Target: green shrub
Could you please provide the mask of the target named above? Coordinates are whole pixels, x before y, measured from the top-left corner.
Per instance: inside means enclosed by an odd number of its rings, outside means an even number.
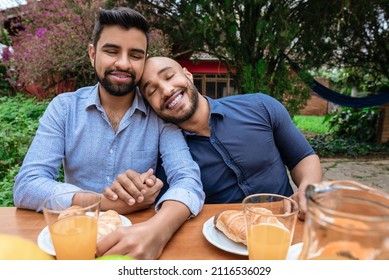
[[[389,143],[385,145],[379,145],[378,143],[372,142],[361,141],[354,136],[343,137],[339,137],[328,133],[329,134],[319,134],[314,136],[307,139],[313,148],[320,157],[349,157],[353,158],[369,156],[370,157],[376,156],[379,157],[385,157],[389,156]]]
[[[13,97],[0,97],[0,137],[2,145],[0,145],[0,178],[6,177],[8,173],[8,170],[15,166],[22,164],[23,159],[34,136],[38,125],[38,120],[48,105],[48,100],[39,102],[33,98],[26,98],[21,95],[17,95]]]
[[[350,108],[344,107],[341,112],[327,117],[329,122],[330,128],[334,135],[338,137],[349,137],[354,138],[359,141],[372,142],[376,142],[377,130],[378,109],[373,107],[358,109],[354,108]]]
[[[18,172],[20,168],[20,166],[18,165],[14,165],[16,166],[12,166],[9,170],[8,169],[5,176],[0,182],[0,207],[5,207],[14,206],[13,201],[13,192],[14,178]]]

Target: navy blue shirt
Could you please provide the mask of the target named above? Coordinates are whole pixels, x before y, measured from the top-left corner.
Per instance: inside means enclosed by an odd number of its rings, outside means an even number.
[[[241,202],[245,196],[256,193],[274,193],[289,196],[293,194],[286,168],[291,170],[305,157],[315,153],[312,148],[302,134],[293,123],[288,112],[280,102],[267,95],[259,93],[230,96],[214,100],[207,97],[210,107],[210,116],[209,120],[211,131],[210,137],[199,136],[185,131],[186,138],[193,158],[200,166],[202,183],[206,196],[205,203],[232,203]],[[163,169],[160,164],[156,174],[161,179],[165,178],[163,174]],[[167,187],[167,181],[163,187]]]

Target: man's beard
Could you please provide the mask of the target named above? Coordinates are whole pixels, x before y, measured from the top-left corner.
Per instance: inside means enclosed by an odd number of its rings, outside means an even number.
[[[107,78],[109,73],[114,71],[116,70],[111,69],[107,69],[104,74],[104,77],[101,79],[97,73],[95,67],[95,74],[99,83],[100,83],[107,92],[113,96],[118,96],[116,97],[124,96],[129,94],[134,90],[136,86],[135,82],[136,78],[136,74],[128,72],[129,75],[131,75],[132,79],[130,83],[126,84],[114,84]]]
[[[185,110],[183,115],[179,116],[164,115],[162,112],[159,116],[164,120],[164,121],[172,123],[179,125],[179,124],[184,122],[191,118],[194,114],[198,107],[199,99],[199,93],[195,86],[192,84],[190,84],[187,91],[186,91],[190,100],[190,105],[189,109]]]

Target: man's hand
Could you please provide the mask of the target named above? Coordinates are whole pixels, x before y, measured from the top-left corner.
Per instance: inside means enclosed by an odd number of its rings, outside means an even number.
[[[125,172],[117,176],[116,180],[115,180],[111,186],[105,188],[103,194],[107,199],[114,200],[120,199],[132,207],[135,203],[139,203],[151,205],[155,200],[159,193],[163,185],[162,181],[155,176],[152,169],[150,169],[146,172],[141,174],[130,169]]]
[[[187,221],[191,213],[185,205],[177,201],[164,201],[159,211],[152,217],[148,220],[128,227],[122,227],[107,235],[98,240],[97,244],[96,253],[97,256],[112,255],[114,254],[125,255],[138,259],[147,259],[151,260],[159,258],[164,248],[173,235],[184,222]]]
[[[298,218],[303,221],[305,220],[305,216],[307,211],[307,200],[305,196],[305,191],[303,191],[299,190],[291,196],[292,199],[296,201],[299,205],[299,209]]]

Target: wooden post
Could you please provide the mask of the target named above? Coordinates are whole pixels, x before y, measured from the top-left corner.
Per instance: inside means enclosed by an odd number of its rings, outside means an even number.
[[[382,104],[384,105],[379,106],[379,112],[380,112],[378,124],[378,140],[380,144],[384,144],[388,142],[389,140],[389,103]]]

